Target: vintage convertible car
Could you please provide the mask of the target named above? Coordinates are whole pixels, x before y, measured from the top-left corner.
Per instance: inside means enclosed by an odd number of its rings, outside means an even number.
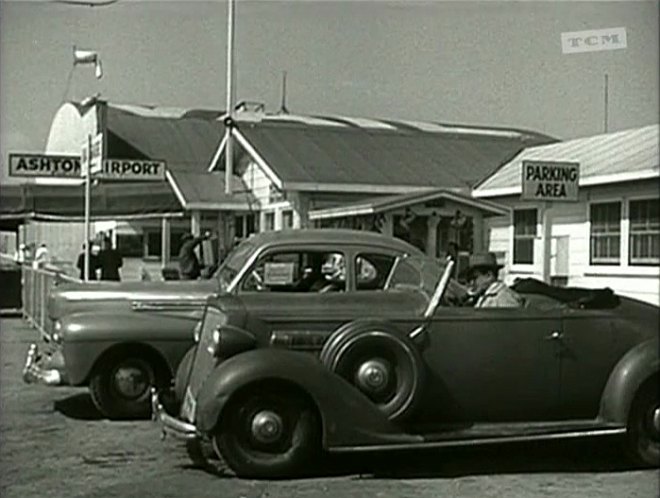
[[[530,279],[517,283],[526,303],[520,308],[473,308],[448,305],[453,260],[444,265],[416,254],[400,254],[356,241],[349,244],[299,244],[289,247],[273,247],[256,254],[233,276],[224,295],[209,298],[199,337],[178,368],[173,391],[152,389],[153,414],[164,432],[185,440],[192,458],[205,460],[209,446],[240,476],[266,478],[289,476],[307,471],[320,452],[356,452],[484,444],[590,436],[618,436],[638,464],[657,466],[660,460],[660,432],[658,307],[616,295],[609,290],[558,289]],[[297,285],[306,259],[342,260],[344,269],[331,292],[306,292]]]
[[[24,381],[55,385],[89,386],[92,400],[101,413],[112,419],[145,417],[151,414],[149,387],[153,385],[164,387],[168,386],[181,359],[192,345],[195,325],[199,324],[207,296],[227,292],[236,275],[258,255],[274,247],[296,248],[299,243],[317,247],[346,243],[366,251],[377,250],[391,258],[404,254],[421,254],[418,250],[402,241],[357,231],[339,230],[290,230],[255,235],[237,247],[209,279],[192,281],[67,283],[57,286],[49,298],[47,312],[52,324],[45,345],[32,344],[28,350],[24,371]],[[324,293],[343,285],[341,263],[336,254],[329,253],[327,258],[314,257],[305,262],[298,289]],[[372,271],[365,262],[363,272]],[[305,289],[311,281],[318,286]],[[252,291],[245,286],[239,293]],[[277,265],[271,265],[271,273],[277,270]],[[363,285],[374,285],[364,280]]]

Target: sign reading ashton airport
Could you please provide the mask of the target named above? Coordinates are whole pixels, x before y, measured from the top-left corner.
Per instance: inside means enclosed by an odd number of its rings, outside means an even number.
[[[9,162],[10,176],[60,178],[81,178],[80,156],[68,156],[33,154],[9,154]],[[105,159],[101,170],[93,177],[108,180],[147,181],[159,181],[165,178],[166,165],[164,161],[152,160],[112,159]]]
[[[530,161],[525,160],[522,164],[522,200],[564,201],[574,202],[578,200],[579,163],[572,162]]]

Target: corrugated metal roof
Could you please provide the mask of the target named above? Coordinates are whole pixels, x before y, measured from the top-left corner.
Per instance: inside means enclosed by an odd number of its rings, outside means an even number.
[[[336,116],[302,116],[287,114],[268,115],[263,113],[237,112],[235,118],[239,132],[259,155],[267,166],[286,188],[303,190],[325,186],[341,190],[347,186],[371,186],[370,192],[378,192],[380,188],[453,188],[468,189],[518,152],[526,145],[553,142],[553,138],[523,130],[477,127],[439,123],[383,120]],[[221,180],[204,176],[225,132],[222,111],[107,104],[107,126],[110,136],[108,143],[124,144],[124,153],[133,157],[137,154],[166,161],[176,187],[186,203],[216,202],[223,191],[219,189]],[[181,172],[196,173],[185,177]]]
[[[585,186],[655,177],[660,176],[659,161],[659,125],[655,124],[638,128],[570,140],[553,144],[528,147],[474,189],[474,196],[485,196],[512,195],[521,193],[521,172],[522,162],[526,160],[566,161],[580,162],[580,185]]]
[[[175,192],[184,206],[189,209],[203,206],[207,209],[222,209],[231,206],[235,209],[250,209],[258,207],[256,199],[237,176],[233,177],[232,189],[233,193],[229,195],[225,193],[225,183],[224,172],[197,172],[173,169],[170,173],[175,185]]]
[[[303,190],[305,184],[325,184],[336,187],[343,185],[368,185],[376,188],[394,186],[421,187],[469,188],[513,156],[527,144],[547,143],[555,139],[536,134],[509,131],[501,134],[465,128],[456,131],[445,125],[434,131],[428,131],[391,121],[387,122],[391,127],[359,126],[367,122],[327,117],[322,119],[345,126],[332,126],[295,123],[284,116],[277,120],[266,119],[256,122],[237,123],[239,131],[281,180],[285,187]]]
[[[182,214],[182,208],[167,182],[158,182],[146,184],[124,183],[101,183],[91,189],[91,219],[120,219],[158,217],[168,214],[173,215]],[[84,190],[77,186],[59,186],[55,188],[51,186],[34,184],[23,184],[19,185],[3,185],[0,200],[0,219],[24,218],[41,219],[80,220],[84,219]]]
[[[136,108],[143,109],[138,106],[118,106],[108,103],[106,126],[109,132],[125,142],[148,158],[166,160],[169,169],[203,171],[207,168],[225,132],[224,124],[219,120],[206,115],[202,117],[191,111],[178,110],[176,114],[159,112],[150,108],[137,112]]]

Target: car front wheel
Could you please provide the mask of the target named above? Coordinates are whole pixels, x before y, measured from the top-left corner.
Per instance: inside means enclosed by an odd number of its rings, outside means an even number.
[[[105,416],[111,419],[147,418],[151,415],[150,394],[150,387],[158,384],[155,369],[148,360],[129,356],[115,359],[104,363],[91,378],[89,387],[92,400],[99,411]]]
[[[660,396],[658,392],[659,387],[657,379],[643,387],[636,397],[631,408],[628,425],[627,438],[627,450],[636,463],[645,466],[656,467],[660,466]]]
[[[212,439],[215,451],[239,477],[264,478],[280,478],[303,474],[310,469],[309,465],[315,460],[320,448],[320,425],[315,407],[300,393],[287,389],[271,388],[267,387],[252,389],[239,395],[223,410],[220,422]]]

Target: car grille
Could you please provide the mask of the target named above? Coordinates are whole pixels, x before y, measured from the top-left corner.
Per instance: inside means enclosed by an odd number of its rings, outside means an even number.
[[[216,364],[216,359],[208,350],[213,343],[213,332],[217,327],[226,323],[226,315],[221,311],[216,308],[211,307],[207,307],[204,315],[202,328],[198,345],[188,382],[192,395],[196,398],[204,382]]]

